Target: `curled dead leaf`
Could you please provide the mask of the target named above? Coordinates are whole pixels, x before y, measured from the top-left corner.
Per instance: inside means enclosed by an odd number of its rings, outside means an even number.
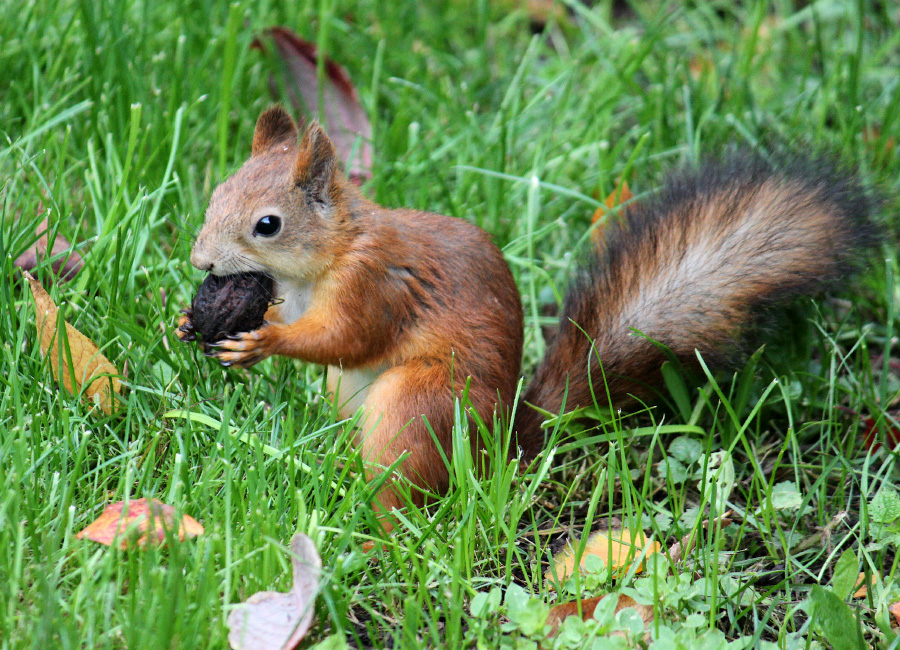
[[[580,562],[580,568],[584,568],[587,557],[592,555],[600,557],[606,566],[612,570],[620,569],[620,576],[646,548],[647,555],[661,550],[659,542],[647,539],[641,530],[631,531],[627,529],[612,529],[608,531],[595,533],[589,538]],[[557,580],[562,582],[575,571],[575,557],[580,540],[571,540],[560,552],[555,555],[551,566],[544,575],[548,585],[552,586]],[[643,565],[637,567],[636,572],[642,571]]]
[[[314,543],[307,535],[298,532],[291,541],[293,572],[293,588],[288,592],[265,591],[254,594],[248,600],[232,609],[227,618],[229,644],[233,650],[291,650],[304,638],[311,626],[314,613],[314,603],[318,590],[321,573],[321,560]]]
[[[289,29],[281,27],[273,27],[263,32],[274,44],[277,56],[283,65],[286,91],[295,112],[321,118],[338,154],[348,165],[347,172],[350,180],[359,185],[370,178],[372,162],[371,142],[372,132],[370,121],[358,98],[357,93],[345,69],[330,58],[325,58],[325,84],[321,94],[323,104],[321,112],[319,105],[318,53],[315,45],[301,38]],[[258,37],[251,46],[266,53],[266,48]],[[278,99],[277,85],[270,80],[273,96]]]
[[[25,273],[35,303],[37,332],[41,350],[45,355],[49,355],[51,365],[56,375],[61,378],[66,389],[74,395],[83,386],[85,396],[107,414],[113,413],[120,406],[112,394],[122,392],[118,371],[100,351],[94,343],[70,324],[65,322],[65,337],[66,345],[60,354],[60,337],[57,331],[59,316],[58,308],[41,284],[27,272]]]
[[[126,502],[118,502],[108,505],[97,519],[77,534],[76,539],[86,538],[111,547],[118,539],[120,548],[127,548],[130,543],[135,542],[139,546],[143,546],[150,542],[164,543],[167,531],[176,536],[179,540],[200,535],[204,532],[202,525],[191,517],[185,514],[176,522],[176,509],[155,499],[140,498]]]

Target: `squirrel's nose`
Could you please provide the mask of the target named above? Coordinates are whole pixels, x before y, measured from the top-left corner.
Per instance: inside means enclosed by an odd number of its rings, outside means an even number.
[[[200,270],[211,272],[214,267],[214,262],[209,255],[205,254],[205,253],[197,242],[194,246],[191,253],[190,260],[193,266]]]

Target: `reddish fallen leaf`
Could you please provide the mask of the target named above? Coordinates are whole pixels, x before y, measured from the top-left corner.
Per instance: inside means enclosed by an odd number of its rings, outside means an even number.
[[[889,425],[889,420],[885,420],[882,428],[876,427],[876,420],[871,417],[867,417],[862,420],[863,434],[863,443],[866,449],[874,453],[881,448],[881,444],[880,440],[885,440],[891,449],[895,449],[900,442],[900,430],[895,426]],[[896,411],[890,411],[886,413],[895,419],[900,416],[900,412]],[[880,431],[884,431],[884,436],[880,435]]]
[[[325,58],[325,86],[322,90],[323,107],[321,112],[323,125],[328,132],[338,154],[348,165],[348,176],[355,184],[361,184],[369,178],[372,161],[371,144],[371,126],[368,116],[359,102],[356,91],[346,71],[332,59]],[[283,65],[288,96],[291,103],[297,113],[304,113],[313,117],[319,117],[319,83],[317,71],[318,55],[316,46],[283,27],[274,27],[263,32],[274,44],[277,54]],[[266,48],[258,37],[250,46],[267,53]],[[278,99],[277,85],[270,80],[273,96]],[[357,152],[353,157],[354,146]]]
[[[569,616],[579,616],[577,600],[557,605],[552,607],[546,622],[552,627],[551,636],[556,632],[560,624]],[[627,608],[634,608],[644,622],[645,626],[652,622],[654,617],[652,607],[640,604],[630,597],[625,595],[619,595],[615,609],[616,613]],[[581,616],[583,620],[588,620],[593,617],[596,607],[602,599],[614,597],[611,593],[603,596],[581,600]]]
[[[894,602],[889,606],[888,611],[892,614],[897,625],[900,625],[900,602]]]
[[[594,555],[600,557],[606,566],[612,569],[625,569],[647,548],[647,555],[659,551],[661,547],[658,541],[652,540],[648,541],[641,530],[633,531],[626,529],[613,529],[608,531],[595,533],[589,538],[580,562],[580,567],[584,568],[587,557]],[[554,558],[552,566],[546,571],[545,578],[548,584],[552,586],[556,580],[563,581],[575,571],[575,558],[579,540],[571,540]],[[636,568],[636,572],[642,572],[642,565]]]
[[[53,271],[61,283],[70,280],[83,268],[83,262],[81,256],[61,234],[57,233],[48,253],[49,239],[49,220],[45,218],[37,228],[35,233],[38,238],[35,243],[15,260],[14,265],[26,272],[32,271],[40,265],[44,259],[50,258]],[[37,210],[39,214],[44,211],[42,203]]]
[[[321,560],[312,540],[304,534],[295,534],[291,541],[294,587],[288,592],[265,591],[254,594],[248,600],[232,609],[227,618],[229,645],[235,650],[291,650],[301,641],[311,627],[314,611],[314,601],[318,591],[321,572]]]
[[[68,345],[61,351],[57,325],[59,318],[58,308],[41,284],[29,274],[24,272],[35,302],[35,319],[40,347],[43,353],[48,356],[55,375],[61,378],[66,389],[73,394],[84,385],[84,396],[109,415],[118,409],[119,403],[113,395],[121,392],[121,385],[116,367],[100,352],[96,344],[70,324],[65,322],[65,339]]]
[[[626,181],[620,179],[616,181],[615,189],[606,198],[603,206],[599,206],[595,211],[591,220],[594,227],[591,233],[591,236],[595,244],[599,247],[605,245],[605,228],[607,224],[598,222],[605,218],[613,210],[617,207],[633,198],[633,195]],[[618,211],[620,216],[624,214],[625,207]]]
[[[150,542],[164,543],[167,531],[182,541],[187,537],[194,537],[203,533],[204,529],[196,520],[184,513],[180,521],[175,520],[176,512],[174,508],[155,499],[140,498],[127,502],[119,502],[108,505],[97,519],[75,536],[79,539],[85,538],[111,547],[117,540],[120,548],[127,548],[131,542],[143,546]]]

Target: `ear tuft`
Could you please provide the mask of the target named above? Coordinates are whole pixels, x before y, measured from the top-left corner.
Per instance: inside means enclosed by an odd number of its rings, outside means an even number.
[[[334,145],[319,123],[314,121],[310,125],[303,137],[294,169],[295,184],[309,190],[318,201],[325,201],[328,193],[332,188],[335,175],[337,171],[337,159]]]
[[[253,138],[251,155],[256,156],[270,149],[275,146],[289,141],[292,142],[296,141],[298,134],[297,127],[294,121],[285,109],[280,105],[274,105],[262,113],[258,119]]]

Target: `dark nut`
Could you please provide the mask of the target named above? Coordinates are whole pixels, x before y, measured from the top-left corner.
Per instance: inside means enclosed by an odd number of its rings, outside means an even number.
[[[199,288],[193,302],[191,320],[194,328],[205,344],[211,344],[238,333],[252,331],[258,328],[263,324],[266,311],[273,298],[274,280],[265,273],[247,273],[238,275],[222,276],[208,275]]]

